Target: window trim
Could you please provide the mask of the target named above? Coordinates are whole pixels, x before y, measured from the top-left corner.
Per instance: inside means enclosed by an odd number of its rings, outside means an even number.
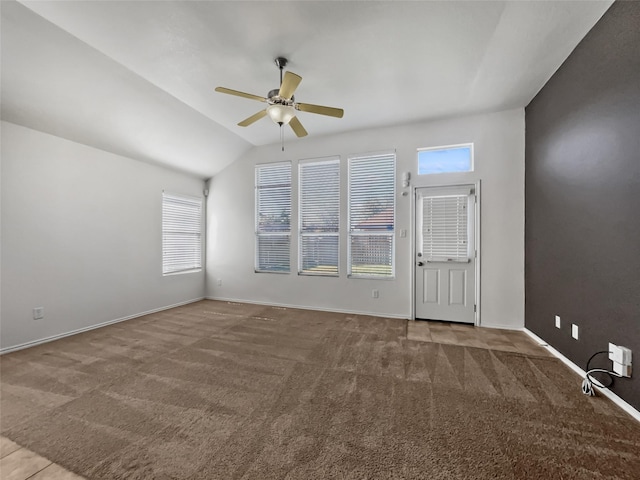
[[[274,162],[255,164],[254,169],[254,273],[283,274],[287,275],[291,273],[291,234],[292,230],[291,225],[293,207],[292,202],[293,170],[291,161],[281,161],[279,162]],[[259,197],[258,172],[260,168],[269,167],[285,166],[289,165],[289,230],[285,233],[280,232],[276,233],[261,233],[258,231],[259,219]],[[265,270],[259,268],[259,236],[265,237],[274,236],[288,237],[289,251],[288,257],[289,261],[289,265],[287,270]]]
[[[203,245],[204,237],[203,233],[204,227],[204,223],[203,219],[204,213],[204,201],[202,197],[175,193],[164,190],[162,192],[161,215],[161,225],[162,239],[161,243],[162,267],[162,275],[166,276],[201,272],[203,269]],[[199,248],[198,263],[198,267],[187,268],[176,270],[166,271],[165,256],[165,198],[170,197],[177,200],[182,200],[190,202],[198,203],[199,214],[198,217],[198,224],[199,230],[197,234]]]
[[[347,179],[347,278],[358,279],[395,280],[396,276],[396,244],[397,202],[396,198],[397,190],[397,154],[396,150],[388,150],[359,154],[349,155],[347,159],[347,166],[348,170]],[[351,194],[352,172],[352,161],[356,160],[380,158],[381,157],[393,157],[393,230],[390,232],[352,232],[351,227]],[[352,262],[351,239],[358,236],[382,236],[391,238],[391,275],[354,274],[352,271]]]
[[[425,176],[453,174],[466,174],[475,172],[475,161],[474,142],[468,142],[467,143],[430,147],[422,147],[417,149],[416,154],[416,171],[418,176]],[[442,172],[424,173],[420,173],[420,152],[429,151],[449,150],[453,149],[464,148],[469,146],[470,152],[470,169],[463,171],[452,171]]]
[[[341,192],[341,156],[329,156],[324,157],[300,160],[298,162],[298,275],[305,276],[340,277],[341,251],[340,245],[341,223],[341,201],[342,197]],[[338,164],[338,227],[336,232],[306,233],[303,232],[303,224],[302,217],[303,213],[302,202],[302,169],[304,165],[313,165],[316,164]],[[302,271],[303,261],[303,244],[302,240],[304,236],[308,237],[321,236],[329,236],[337,238],[337,273],[309,272]]]

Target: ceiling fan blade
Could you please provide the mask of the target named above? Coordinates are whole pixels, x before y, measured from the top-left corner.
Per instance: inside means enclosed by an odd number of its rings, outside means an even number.
[[[283,81],[279,91],[279,97],[286,99],[290,99],[298,86],[302,79],[301,77],[294,73],[287,71],[284,75]]]
[[[266,98],[255,95],[242,92],[235,90],[230,89],[223,87],[216,87],[215,90],[216,92],[228,94],[246,98],[263,102],[266,102]]]
[[[298,137],[303,137],[308,135],[307,131],[306,131],[297,117],[293,117],[290,121],[289,124],[296,135]]]
[[[301,103],[297,103],[295,108],[301,111],[329,116],[340,118],[342,118],[344,114],[344,110],[342,109],[336,108],[317,105]]]
[[[250,125],[259,120],[267,115],[267,113],[266,109],[260,111],[244,120],[238,123],[238,127],[239,126],[245,127]]]

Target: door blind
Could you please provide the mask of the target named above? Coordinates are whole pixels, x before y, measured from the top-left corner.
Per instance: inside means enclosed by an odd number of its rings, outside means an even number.
[[[394,277],[395,197],[395,154],[391,154],[356,157],[349,158],[349,216],[348,271],[349,276],[376,277]]]
[[[300,231],[300,259],[299,272],[304,274],[323,275],[338,275],[339,253],[340,186],[340,169],[339,158],[327,160],[318,160],[301,162],[299,166],[299,197]]]
[[[423,197],[422,202],[423,217],[422,236],[422,252],[426,260],[441,261],[465,261],[469,260],[468,241],[468,195],[443,196]]]
[[[260,165],[256,167],[256,271],[267,272],[290,272],[290,234],[291,196],[291,163],[280,163],[269,165]]]
[[[163,274],[168,274],[201,269],[202,253],[201,233],[202,229],[202,199],[163,192],[162,203],[162,233],[163,257],[162,262]]]

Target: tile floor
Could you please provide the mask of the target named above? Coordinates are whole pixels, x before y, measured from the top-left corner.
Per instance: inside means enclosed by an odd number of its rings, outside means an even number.
[[[417,320],[407,322],[407,339],[417,341],[432,342],[507,351],[539,356],[552,356],[547,350],[522,331],[518,331],[489,328],[480,328],[472,325],[446,322]]]
[[[539,345],[523,332],[488,328],[477,328],[470,325],[430,321],[407,321],[407,339],[417,341],[424,341],[515,352],[531,355],[544,356],[550,356],[546,349]],[[82,480],[83,478],[22,447],[8,439],[0,436],[0,477],[4,480]]]
[[[18,445],[5,437],[0,437],[0,479],[5,480],[81,480],[84,478],[70,472],[46,459]]]

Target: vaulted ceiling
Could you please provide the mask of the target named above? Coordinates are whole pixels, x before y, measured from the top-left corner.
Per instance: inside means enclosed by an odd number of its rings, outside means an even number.
[[[206,178],[215,174],[253,146],[279,142],[278,126],[266,118],[245,129],[235,124],[264,107],[263,103],[213,92],[218,85],[263,96],[280,85],[274,57],[285,56],[290,62],[287,68],[304,78],[295,94],[298,101],[344,108],[344,118],[340,119],[300,112],[298,116],[311,136],[526,106],[612,3],[608,1],[470,1],[365,1],[240,2],[236,1],[1,1],[2,119],[136,159],[161,164]],[[286,141],[302,141],[286,128]]]

